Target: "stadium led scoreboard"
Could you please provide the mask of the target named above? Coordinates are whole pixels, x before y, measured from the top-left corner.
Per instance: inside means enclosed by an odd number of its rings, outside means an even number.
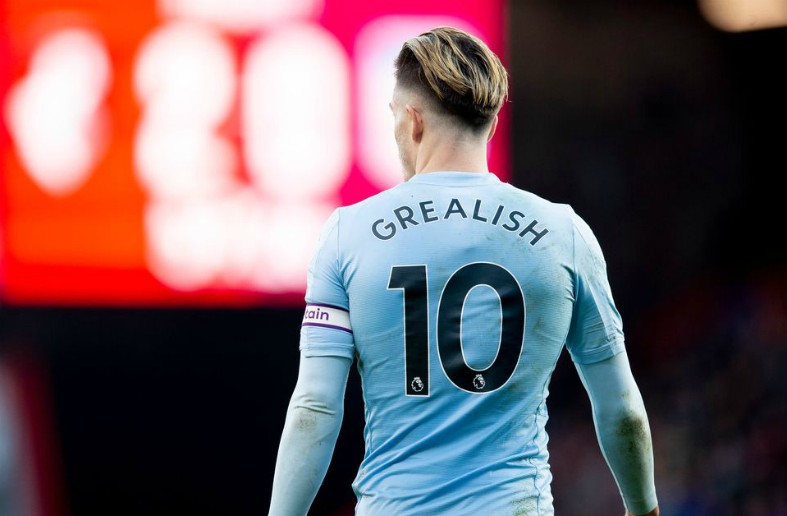
[[[353,203],[402,181],[388,104],[394,84],[392,62],[403,41],[435,26],[450,25],[480,36],[505,60],[505,0],[391,0],[371,2],[345,0],[0,0],[0,91],[2,106],[0,185],[0,300],[11,305],[230,305],[302,303],[307,267],[323,222],[335,207]],[[504,110],[498,132],[490,147],[490,168],[507,180],[509,118]]]

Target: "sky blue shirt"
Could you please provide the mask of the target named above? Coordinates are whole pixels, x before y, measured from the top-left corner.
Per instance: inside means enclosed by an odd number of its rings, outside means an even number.
[[[355,205],[337,209],[327,221],[308,274],[307,305],[300,346],[305,356],[338,356],[356,359],[363,386],[366,425],[364,433],[366,452],[353,486],[358,498],[357,514],[379,515],[442,514],[553,514],[546,432],[548,383],[564,344],[575,362],[586,364],[604,360],[624,351],[622,324],[611,295],[603,255],[591,230],[567,205],[556,204],[502,182],[492,173],[435,172],[421,175]]]

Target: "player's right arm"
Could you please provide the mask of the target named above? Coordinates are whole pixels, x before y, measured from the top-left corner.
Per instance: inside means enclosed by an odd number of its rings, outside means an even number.
[[[628,516],[659,515],[655,489],[652,444],[647,416],[640,392],[633,378],[625,350],[622,322],[613,300],[607,276],[606,265],[601,249],[593,233],[583,220],[574,214],[574,257],[573,261],[575,305],[566,344],[591,400],[594,422],[600,447],[618,485]]]
[[[597,437],[600,447],[620,490],[628,516],[659,515],[655,489],[652,444],[647,415],[640,392],[631,372],[627,354],[623,352],[605,360],[588,364],[575,364],[583,383],[590,397]]]

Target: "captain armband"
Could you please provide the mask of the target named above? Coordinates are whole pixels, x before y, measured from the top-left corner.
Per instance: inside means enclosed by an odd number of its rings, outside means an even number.
[[[349,311],[339,307],[329,305],[313,303],[309,303],[306,307],[302,323],[302,326],[312,326],[336,329],[352,334],[352,329],[349,316]]]

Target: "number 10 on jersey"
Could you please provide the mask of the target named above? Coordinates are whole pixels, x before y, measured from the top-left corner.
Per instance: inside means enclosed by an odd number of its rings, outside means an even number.
[[[501,388],[510,380],[516,370],[523,347],[526,312],[524,294],[516,278],[506,269],[499,265],[478,261],[459,268],[446,282],[439,297],[436,321],[436,334],[438,358],[446,377],[459,389],[472,393],[489,393]],[[405,362],[405,393],[409,396],[430,396],[430,363],[428,278],[426,265],[392,266],[388,288],[403,290]],[[500,338],[494,359],[484,370],[474,369],[467,364],[462,349],[462,315],[466,300],[471,290],[479,286],[490,287],[498,295],[501,324]]]

